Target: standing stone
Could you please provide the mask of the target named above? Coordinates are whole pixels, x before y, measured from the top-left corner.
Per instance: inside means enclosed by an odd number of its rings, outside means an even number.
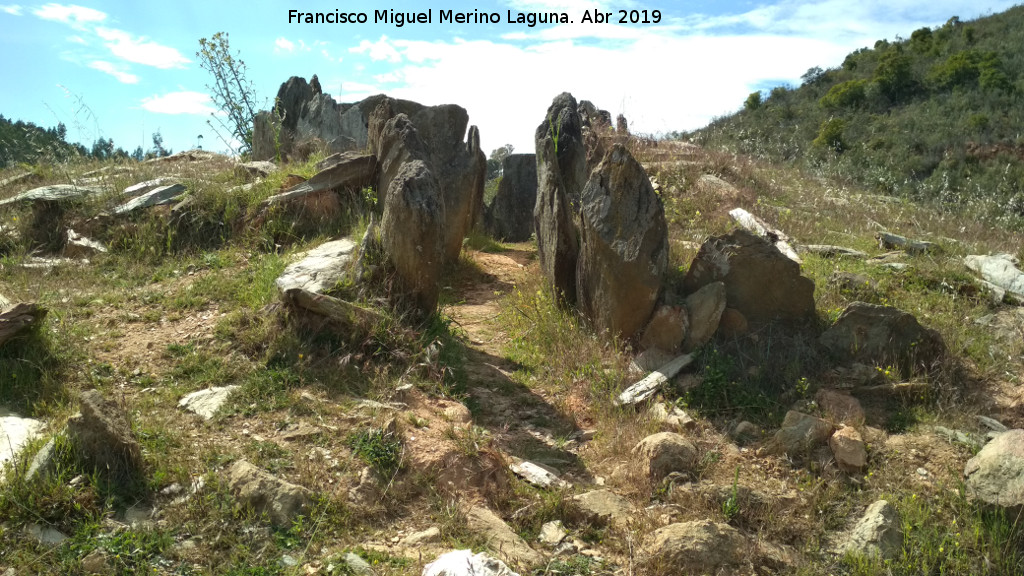
[[[940,335],[935,331],[922,327],[913,315],[892,307],[874,305],[855,301],[845,309],[834,325],[822,334],[820,341],[839,361],[864,363],[876,366],[896,366],[906,377],[922,366],[928,367],[943,355],[945,347]]]
[[[727,296],[724,283],[720,282],[713,282],[704,286],[686,298],[686,307],[688,311],[690,322],[690,327],[683,345],[683,352],[690,352],[702,346],[710,340],[718,328],[722,314],[726,308],[726,302]]]
[[[130,424],[123,410],[115,404],[105,399],[98,390],[92,389],[79,394],[80,412],[68,420],[67,425],[68,435],[76,447],[79,457],[89,466],[93,467],[117,480],[137,479],[141,477],[143,468],[142,452],[141,447],[132,432]]]
[[[623,146],[616,144],[605,156],[593,173],[582,193],[582,224],[580,228],[581,243],[577,271],[577,301],[584,315],[592,320],[596,328],[627,339],[631,338],[645,325],[654,309],[668,263],[667,225],[661,200],[655,193],[642,167]]]
[[[800,265],[788,258],[769,242],[743,229],[738,229],[728,235],[709,238],[701,247],[684,280],[684,290],[691,292],[715,281],[724,281],[727,297],[727,306],[738,310],[749,322],[777,320],[802,322],[813,319],[815,314],[814,281],[800,275]]]
[[[535,154],[511,154],[504,159],[502,165],[502,177],[496,194],[486,213],[486,224],[488,233],[501,240],[512,242],[527,241],[534,232],[533,214],[537,193],[537,163]]]
[[[533,213],[538,246],[538,254],[542,272],[560,299],[569,304],[576,302],[576,275],[579,246],[576,223],[580,195],[586,182],[586,154],[576,100],[568,93],[563,93],[555,98],[535,133],[538,189]]]

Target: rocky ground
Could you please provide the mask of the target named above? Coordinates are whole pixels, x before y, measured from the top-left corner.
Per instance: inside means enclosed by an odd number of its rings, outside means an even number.
[[[316,162],[244,169],[203,152],[140,165],[4,172],[2,197],[53,184],[95,185],[101,192],[69,203],[52,198],[12,202],[3,215],[2,308],[0,374],[5,470],[0,495],[0,574],[471,574],[508,574],[947,574],[1024,572],[1020,516],[1024,495],[1024,389],[1020,384],[1024,323],[1013,290],[982,283],[963,257],[1004,253],[1019,258],[1022,235],[964,212],[943,212],[687,144],[633,140],[627,145],[653,178],[668,225],[667,333],[680,309],[687,313],[674,353],[657,357],[652,332],[624,341],[599,335],[546,291],[535,241],[500,243],[474,232],[440,278],[439,311],[425,320],[387,304],[380,295],[318,268],[293,285],[276,281],[308,252],[343,235],[354,240],[344,253],[356,251],[372,209],[341,193],[278,212],[261,210],[272,196],[324,171]],[[781,259],[771,274],[746,280],[755,295],[773,292],[802,323],[757,322],[757,309],[737,309],[728,278],[699,281],[701,262],[731,261],[733,269],[753,269],[761,259],[740,264],[748,244]],[[112,192],[155,177],[169,177],[191,191],[188,204],[166,189],[130,207]],[[49,221],[102,244],[90,248],[40,229]],[[736,207],[755,217],[768,241],[738,231]],[[621,394],[643,380],[655,394],[638,402]],[[312,276],[324,286],[305,295]]]

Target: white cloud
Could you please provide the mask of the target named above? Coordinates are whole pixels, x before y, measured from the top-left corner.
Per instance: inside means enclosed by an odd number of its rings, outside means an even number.
[[[0,5],[0,12],[4,12],[8,14],[16,16],[20,16],[22,12],[22,6],[18,5]]]
[[[283,37],[280,37],[275,40],[275,52],[293,52],[295,48],[295,44]]]
[[[382,36],[380,40],[376,42],[371,42],[367,40],[363,40],[358,46],[350,48],[349,51],[356,54],[368,54],[371,60],[376,61],[380,61],[384,60],[388,62],[396,63],[401,61],[401,56],[386,36]]]
[[[104,21],[107,17],[106,13],[90,8],[74,5],[64,5],[52,3],[43,6],[33,11],[33,14],[42,19],[65,23],[77,28],[81,28],[84,24]]]
[[[88,64],[89,68],[101,71],[114,77],[119,81],[126,84],[136,84],[139,80],[137,76],[119,69],[112,63],[104,61],[93,61]]]
[[[180,91],[144,98],[142,102],[142,108],[151,112],[163,114],[182,114],[205,115],[217,112],[212,105],[212,100],[208,94],[191,91]]]
[[[88,42],[80,36],[74,35],[66,38],[67,41],[75,44],[84,45],[88,45]]]
[[[149,40],[145,36],[135,37],[127,32],[121,30],[98,27],[95,32],[106,41],[106,45],[114,55],[127,61],[163,69],[182,68],[189,62],[177,49],[159,44]]]

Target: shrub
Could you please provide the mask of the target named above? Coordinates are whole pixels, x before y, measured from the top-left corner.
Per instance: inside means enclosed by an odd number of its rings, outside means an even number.
[[[762,103],[762,97],[760,91],[755,91],[748,95],[747,99],[745,101],[744,106],[745,110],[751,111],[756,110],[761,107]]]
[[[846,123],[843,119],[837,118],[831,118],[822,123],[817,136],[812,143],[815,148],[822,149],[827,149],[839,153],[843,151],[846,147],[843,136],[846,127]]]
[[[881,57],[875,71],[874,78],[884,94],[894,101],[899,101],[911,94],[915,85],[911,58],[897,48],[886,51]]]
[[[834,85],[825,96],[820,99],[819,103],[822,107],[827,109],[852,108],[863,104],[866,98],[866,87],[869,81],[863,80],[853,80]]]

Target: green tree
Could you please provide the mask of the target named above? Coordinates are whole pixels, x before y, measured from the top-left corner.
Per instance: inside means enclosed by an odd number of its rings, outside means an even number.
[[[246,79],[246,65],[238,53],[232,54],[230,49],[228,34],[224,32],[217,32],[209,39],[203,38],[199,40],[201,50],[195,54],[200,60],[200,66],[213,76],[214,84],[206,86],[211,92],[214,103],[226,116],[227,120],[212,113],[222,128],[241,144],[238,151],[243,154],[251,151],[253,124],[257,111],[255,92],[251,82]],[[217,129],[208,121],[212,129]]]
[[[824,108],[828,109],[851,108],[858,106],[864,102],[866,97],[866,89],[868,82],[865,80],[852,80],[834,85],[825,96],[820,99],[819,104]]]
[[[837,153],[841,153],[846,147],[843,134],[846,128],[846,123],[843,119],[837,118],[830,118],[821,124],[817,137],[813,140],[812,145],[816,148],[826,150],[831,150]]]
[[[750,111],[756,110],[761,107],[762,103],[762,96],[760,91],[756,91],[749,94],[744,103],[744,109]]]
[[[512,144],[507,144],[492,151],[487,161],[487,179],[491,180],[501,175],[503,160],[513,153],[514,148]]]
[[[911,94],[915,85],[913,74],[913,63],[911,58],[903,53],[899,48],[886,51],[880,58],[878,65],[875,71],[874,78],[883,93],[896,103]]]

